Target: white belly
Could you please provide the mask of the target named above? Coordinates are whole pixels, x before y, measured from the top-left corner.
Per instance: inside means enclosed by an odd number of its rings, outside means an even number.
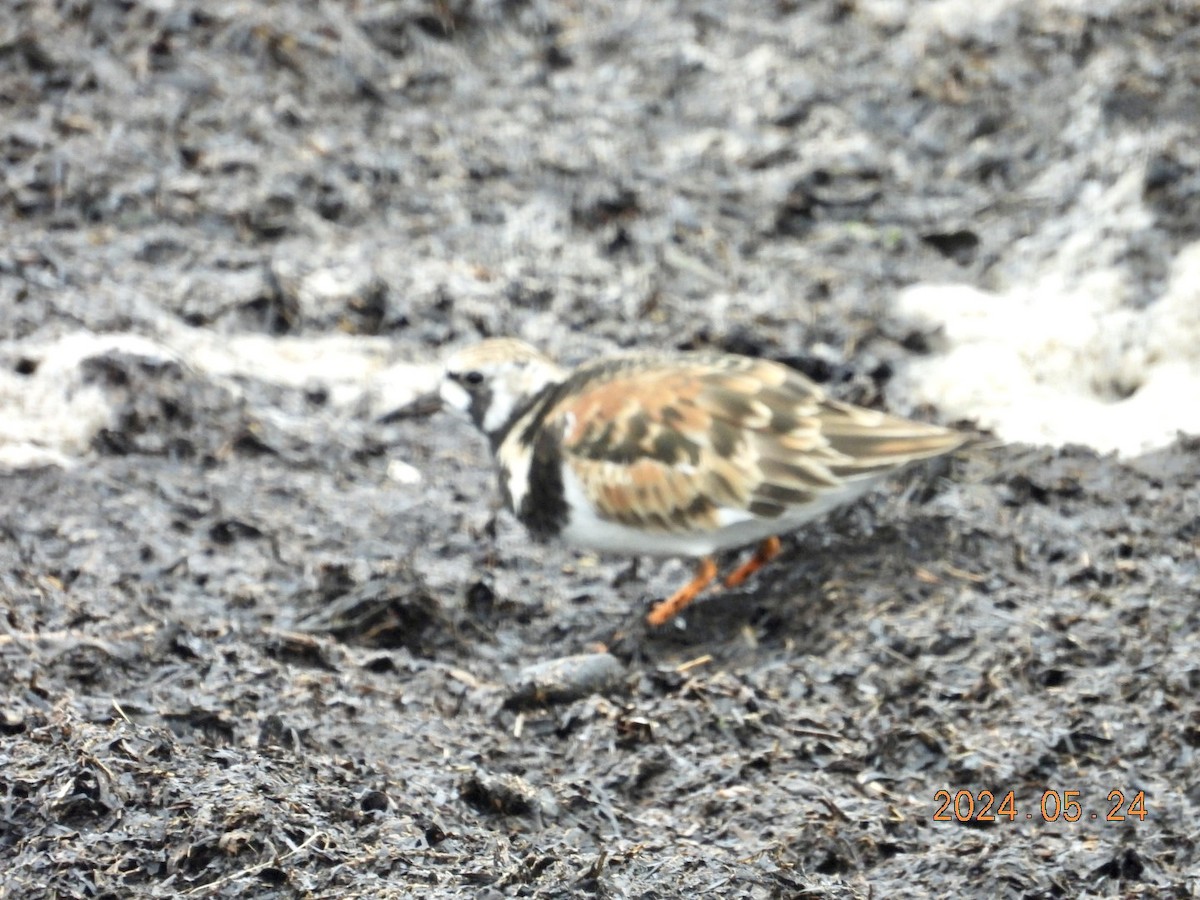
[[[573,546],[600,552],[629,555],[702,557],[724,550],[757,543],[769,537],[787,533],[862,495],[875,483],[876,478],[850,484],[840,490],[827,493],[811,504],[794,508],[777,518],[761,518],[739,509],[724,509],[719,512],[719,526],[712,530],[685,532],[650,532],[597,517],[587,502],[582,486],[569,467],[564,467],[564,494],[572,512],[560,536]]]

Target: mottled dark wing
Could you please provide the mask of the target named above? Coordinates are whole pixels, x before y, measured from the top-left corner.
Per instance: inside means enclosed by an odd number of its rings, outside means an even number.
[[[700,355],[680,358],[633,357],[580,368],[546,416],[545,424],[561,435],[564,460],[603,519],[667,532],[707,531],[726,523],[738,514],[773,519],[826,493],[847,489],[848,482],[889,472],[914,460],[943,453],[963,442],[957,433],[828,400],[820,388],[795,371],[776,363],[733,356]]]

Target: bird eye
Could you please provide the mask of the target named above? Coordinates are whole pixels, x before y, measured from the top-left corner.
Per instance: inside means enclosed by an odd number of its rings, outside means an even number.
[[[468,384],[473,385],[480,385],[484,380],[484,376],[482,372],[476,371],[470,371],[463,376],[463,380]]]

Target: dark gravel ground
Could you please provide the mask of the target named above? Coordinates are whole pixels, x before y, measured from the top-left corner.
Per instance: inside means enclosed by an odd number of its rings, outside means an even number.
[[[976,446],[788,539],[786,556],[749,585],[695,606],[681,626],[647,633],[640,616],[686,573],[681,563],[641,567],[531,545],[495,502],[484,446],[445,416],[378,417],[339,408],[319,389],[217,379],[184,364],[112,352],[82,367],[121,410],[79,465],[0,475],[0,897],[924,897],[1194,897],[1199,889],[1200,445],[1194,437],[1129,462],[1075,448]],[[928,5],[834,2],[729,4],[74,2],[8,0],[0,17],[0,334],[12,372],[37,371],[22,347],[73,331],[386,335],[397,359],[427,360],[478,334],[521,333],[570,361],[617,346],[713,346],[787,360],[856,402],[879,403],[894,369],[932,340],[889,315],[888,298],[917,279],[1003,285],[1025,265],[1008,250],[1069,215],[1085,184],[1141,167],[1148,210],[1121,260],[1130,282],[1152,297],[1177,250],[1199,236],[1197,73],[1200,9],[1190,3],[1008,4],[956,28],[931,26]],[[424,473],[412,486],[387,477],[393,457]],[[955,793],[962,818],[937,821],[940,791]],[[1152,131],[1154,153],[1123,139]],[[1083,817],[1068,824],[1053,797]],[[991,790],[991,822],[976,818]]]

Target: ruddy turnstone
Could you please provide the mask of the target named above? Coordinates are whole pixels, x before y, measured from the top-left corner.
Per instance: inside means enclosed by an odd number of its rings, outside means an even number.
[[[787,365],[717,352],[618,355],[566,370],[520,340],[488,339],[449,357],[440,391],[443,402],[466,413],[488,439],[498,466],[504,501],[537,540],[559,537],[576,546],[607,553],[694,557],[700,560],[693,580],[651,610],[646,620],[657,627],[672,619],[714,581],[718,574],[713,555],[722,550],[758,543],[754,556],[724,578],[725,586],[737,586],[780,551],[779,536],[861,495],[879,480],[913,462],[947,453],[967,442],[964,434],[830,399],[820,387]]]

